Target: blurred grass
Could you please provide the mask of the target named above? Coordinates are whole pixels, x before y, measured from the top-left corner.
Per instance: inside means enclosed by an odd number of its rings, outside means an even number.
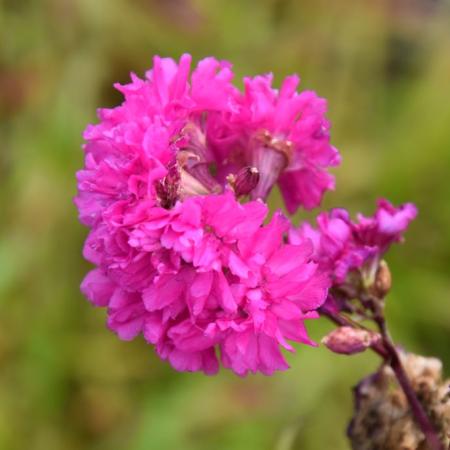
[[[177,56],[188,50],[198,59],[209,54],[233,61],[237,77],[273,70],[278,83],[287,73],[300,72],[304,85],[329,99],[334,142],[343,154],[343,166],[336,170],[338,190],[327,196],[324,207],[341,205],[371,213],[376,196],[385,196],[396,202],[415,201],[421,214],[407,236],[407,244],[392,251],[388,258],[394,274],[394,289],[389,301],[388,314],[395,337],[413,351],[441,357],[450,368],[450,4],[441,0],[346,0],[342,1],[246,0],[135,0],[4,0],[0,1],[0,208],[0,450],[118,449],[137,450],[269,449],[282,450],[347,449],[344,429],[351,413],[350,387],[379,363],[372,354],[346,359],[329,354],[323,349],[300,348],[297,355],[288,355],[293,369],[268,379],[258,375],[241,380],[225,372],[211,379],[197,374],[178,374],[159,361],[143,342],[123,343],[104,329],[104,312],[92,309],[79,293],[79,283],[89,266],[81,259],[81,247],[87,231],[78,224],[72,199],[75,193],[74,172],[82,166],[81,133],[86,123],[95,120],[95,108],[117,104],[121,98],[111,87],[114,81],[126,82],[130,70],[140,74],[151,65],[152,54]],[[330,326],[317,322],[309,328],[317,340]]]

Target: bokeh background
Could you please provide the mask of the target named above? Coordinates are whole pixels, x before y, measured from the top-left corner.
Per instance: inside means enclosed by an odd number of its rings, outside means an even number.
[[[329,99],[329,116],[333,123],[333,142],[342,151],[343,165],[336,170],[338,190],[328,195],[323,207],[346,205],[352,212],[372,213],[377,196],[385,196],[396,202],[415,201],[421,213],[407,235],[407,243],[394,249],[388,257],[395,280],[387,311],[395,339],[417,353],[439,356],[450,369],[450,4],[442,0],[258,0],[0,0],[0,450],[76,450],[81,449],[182,450],[296,450],[348,449],[345,432],[352,408],[351,387],[379,364],[371,353],[345,359],[323,349],[300,348],[297,354],[288,356],[292,369],[269,378],[255,375],[242,379],[223,372],[214,377],[177,373],[157,359],[142,339],[125,344],[104,328],[105,311],[93,309],[79,294],[79,283],[89,268],[80,255],[87,231],[78,222],[72,199],[76,191],[74,172],[82,166],[81,133],[86,124],[95,120],[96,107],[117,105],[122,99],[112,88],[113,81],[127,82],[130,70],[142,75],[154,54],[177,57],[187,50],[197,59],[209,55],[233,61],[238,80],[244,75],[273,71],[278,84],[287,73],[301,73],[303,85]],[[331,327],[324,321],[310,324],[311,335],[317,340]]]

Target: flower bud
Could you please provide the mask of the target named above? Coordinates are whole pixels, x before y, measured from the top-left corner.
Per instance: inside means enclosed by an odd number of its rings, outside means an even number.
[[[232,174],[227,177],[227,179],[234,191],[237,198],[238,197],[248,195],[258,184],[260,177],[259,170],[255,167],[248,166],[243,168],[235,175]]]
[[[380,341],[381,337],[378,333],[368,330],[355,328],[348,326],[343,326],[334,330],[322,339],[322,343],[330,350],[335,353],[350,355],[362,352]]]
[[[392,280],[391,273],[387,264],[383,259],[379,265],[377,271],[373,288],[374,294],[379,298],[384,298],[390,290],[392,284]]]

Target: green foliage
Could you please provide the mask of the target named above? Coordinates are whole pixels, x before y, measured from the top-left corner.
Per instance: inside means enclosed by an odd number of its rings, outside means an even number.
[[[2,218],[0,228],[0,450],[57,450],[96,449],[159,450],[348,449],[344,431],[351,412],[351,387],[379,363],[374,355],[341,358],[322,349],[302,348],[288,359],[293,369],[270,378],[257,376],[240,379],[224,372],[211,379],[197,374],[178,374],[159,361],[144,342],[123,343],[104,329],[104,312],[94,310],[79,294],[79,284],[88,267],[80,255],[86,231],[78,222],[72,201],[75,191],[74,172],[82,166],[81,133],[86,123],[95,120],[95,107],[116,105],[121,97],[111,88],[114,81],[126,82],[129,70],[140,74],[151,65],[152,54],[177,56],[188,50],[196,59],[210,54],[233,61],[238,76],[273,70],[277,81],[292,71],[302,74],[304,88],[314,89],[329,99],[334,144],[343,152],[343,166],[336,170],[338,190],[327,197],[324,207],[346,205],[353,211],[372,212],[376,196],[385,196],[396,202],[415,201],[421,212],[407,236],[407,245],[395,249],[389,257],[395,284],[389,300],[388,315],[395,338],[415,352],[440,356],[450,368],[450,232],[450,9],[446,0],[380,1],[206,0],[3,0],[0,4],[0,201]],[[310,328],[317,341],[330,326],[326,323],[314,323]],[[272,206],[279,206],[276,194]]]

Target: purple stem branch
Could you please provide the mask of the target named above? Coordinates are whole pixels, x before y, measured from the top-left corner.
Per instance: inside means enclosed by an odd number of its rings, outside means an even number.
[[[390,365],[409,403],[413,415],[417,423],[420,427],[431,450],[445,450],[443,445],[437,434],[436,430],[418,398],[412,386],[401,361],[399,354],[389,334],[385,320],[382,315],[378,315],[375,319],[380,329],[383,340],[384,347],[389,356],[385,361]]]

